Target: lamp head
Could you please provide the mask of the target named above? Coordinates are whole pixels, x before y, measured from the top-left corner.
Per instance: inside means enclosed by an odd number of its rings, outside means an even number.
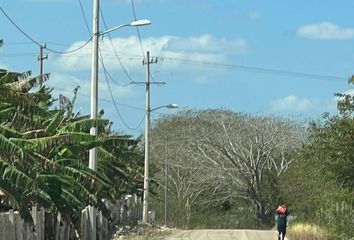
[[[176,104],[170,104],[165,107],[172,109],[178,108],[178,105]]]
[[[143,19],[141,20],[137,20],[130,23],[130,26],[137,26],[135,27],[149,25],[151,24],[151,21],[147,19]]]

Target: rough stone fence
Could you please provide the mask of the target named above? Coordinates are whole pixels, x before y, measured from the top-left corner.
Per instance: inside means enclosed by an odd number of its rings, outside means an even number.
[[[91,236],[89,230],[89,225],[88,212],[85,208],[82,212],[80,233],[75,232],[72,226],[62,220],[60,214],[55,216],[47,212],[43,209],[37,209],[37,207],[33,207],[32,210],[33,225],[24,221],[20,216],[19,212],[11,210],[7,212],[0,212],[0,240],[73,240],[75,239],[90,240]],[[102,215],[99,211],[96,219],[97,223],[97,240],[108,240],[117,227],[128,226],[132,227],[137,225],[139,220],[142,218],[141,204],[139,200],[136,196],[127,195],[122,199],[113,204],[109,202],[105,203],[112,215],[112,222],[109,223]]]

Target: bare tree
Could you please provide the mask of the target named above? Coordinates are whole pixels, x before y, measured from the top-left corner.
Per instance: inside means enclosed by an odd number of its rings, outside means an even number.
[[[170,119],[162,119],[155,125],[154,130],[156,139],[162,136],[176,142],[173,149],[169,148],[171,161],[170,179],[178,198],[182,199],[186,204],[185,208],[190,208],[191,204],[197,204],[211,202],[221,202],[232,197],[241,198],[249,202],[253,207],[257,218],[266,223],[270,221],[272,206],[272,202],[277,196],[276,189],[265,191],[265,189],[271,187],[272,182],[268,181],[270,176],[276,177],[286,170],[292,160],[291,155],[305,140],[304,128],[297,123],[284,119],[269,117],[262,117],[240,114],[222,110],[209,110],[198,112],[188,111]]]
[[[193,139],[187,136],[189,131],[184,122],[189,120],[182,117],[183,118],[167,119],[161,121],[153,128],[151,146],[151,161],[159,170],[155,173],[154,178],[162,187],[164,179],[166,159],[168,157],[168,185],[169,193],[175,198],[173,207],[179,211],[177,224],[183,227],[187,226],[190,220],[192,208],[199,200],[208,201],[218,195],[218,187],[216,184],[214,174],[209,173],[215,169],[210,169],[210,166],[205,165],[202,160],[199,153],[192,143]],[[168,152],[165,151],[166,143],[168,146]],[[208,196],[208,199],[201,197],[202,196]],[[221,171],[219,176],[222,176]]]

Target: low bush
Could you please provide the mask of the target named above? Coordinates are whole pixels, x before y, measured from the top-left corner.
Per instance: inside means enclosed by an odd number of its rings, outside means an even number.
[[[327,238],[327,234],[325,230],[317,225],[300,223],[295,223],[289,227],[287,237],[291,240],[326,240]]]

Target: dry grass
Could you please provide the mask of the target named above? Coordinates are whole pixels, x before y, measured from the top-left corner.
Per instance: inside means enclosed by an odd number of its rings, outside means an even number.
[[[173,229],[162,227],[154,226],[156,227],[142,226],[141,227],[137,227],[137,228],[122,234],[117,234],[119,235],[114,236],[112,240],[163,240],[168,235],[170,235]]]
[[[289,226],[287,235],[288,239],[293,240],[327,240],[326,231],[315,225],[299,223],[294,224]]]

